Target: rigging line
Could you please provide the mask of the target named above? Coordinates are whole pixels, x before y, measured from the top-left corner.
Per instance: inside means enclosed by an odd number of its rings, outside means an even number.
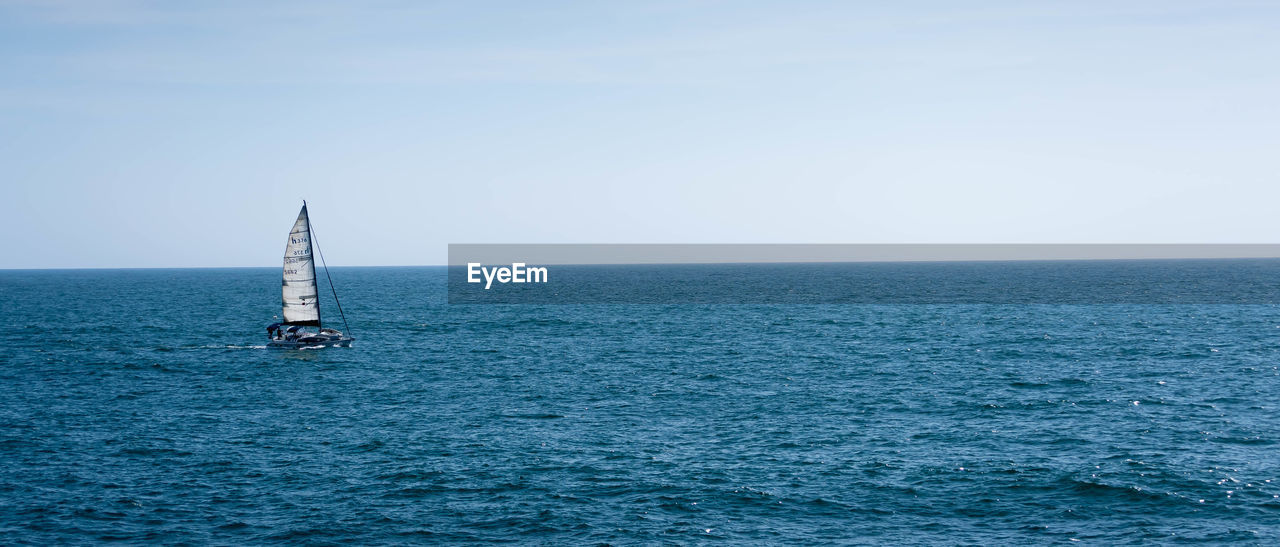
[[[345,333],[349,336],[353,334],[349,328],[347,321],[339,300],[326,263],[323,256],[323,253],[318,244],[318,240],[313,227],[310,225],[308,213],[308,227],[310,231],[310,237],[314,246],[320,257],[333,295],[344,324]]]

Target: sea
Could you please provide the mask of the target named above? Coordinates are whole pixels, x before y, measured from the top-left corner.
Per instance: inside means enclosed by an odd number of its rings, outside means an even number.
[[[267,349],[265,327],[279,316],[280,269],[0,270],[0,543],[33,545],[106,543],[265,544],[943,544],[1280,544],[1280,262],[1254,262],[1244,279],[1237,261],[1200,261],[1195,268],[1249,289],[1246,298],[1134,299],[853,298],[837,302],[702,302],[688,295],[649,302],[450,303],[445,267],[332,268],[343,312],[329,299],[321,303],[326,323],[356,336],[353,348]],[[1158,285],[1182,263],[1124,264],[1128,276]],[[1053,266],[1059,280],[1098,273],[1097,266]],[[805,294],[840,288],[837,274]],[[711,276],[731,293],[740,276]],[[901,289],[872,279],[862,291]],[[776,266],[762,280],[788,275]],[[786,281],[803,288],[809,275]]]

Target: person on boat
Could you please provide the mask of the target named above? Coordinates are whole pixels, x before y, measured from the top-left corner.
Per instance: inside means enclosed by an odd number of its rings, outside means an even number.
[[[276,333],[280,330],[280,323],[274,323],[267,326],[267,330],[268,338],[276,337]]]

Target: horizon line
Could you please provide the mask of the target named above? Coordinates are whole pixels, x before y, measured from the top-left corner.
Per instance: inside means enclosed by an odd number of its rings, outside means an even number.
[[[640,262],[609,262],[593,263],[581,262],[565,263],[549,262],[525,263],[530,266],[670,266],[693,265],[783,265],[844,264],[902,264],[991,263],[1076,262],[1127,262],[1190,261],[1280,260],[1280,256],[1225,256],[1221,257],[1153,257],[1041,258],[953,259],[912,259],[890,260],[873,259],[863,260],[798,260],[776,261]],[[77,271],[143,270],[208,270],[231,269],[277,269],[281,266],[116,266],[0,268],[0,272]],[[463,264],[393,264],[389,265],[337,265],[332,268],[464,268]]]

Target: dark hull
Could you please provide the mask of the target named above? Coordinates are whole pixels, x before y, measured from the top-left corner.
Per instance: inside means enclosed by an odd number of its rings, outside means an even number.
[[[286,349],[300,349],[326,347],[350,347],[355,338],[344,336],[316,336],[307,336],[294,340],[279,340],[273,339],[268,342],[267,348]]]

